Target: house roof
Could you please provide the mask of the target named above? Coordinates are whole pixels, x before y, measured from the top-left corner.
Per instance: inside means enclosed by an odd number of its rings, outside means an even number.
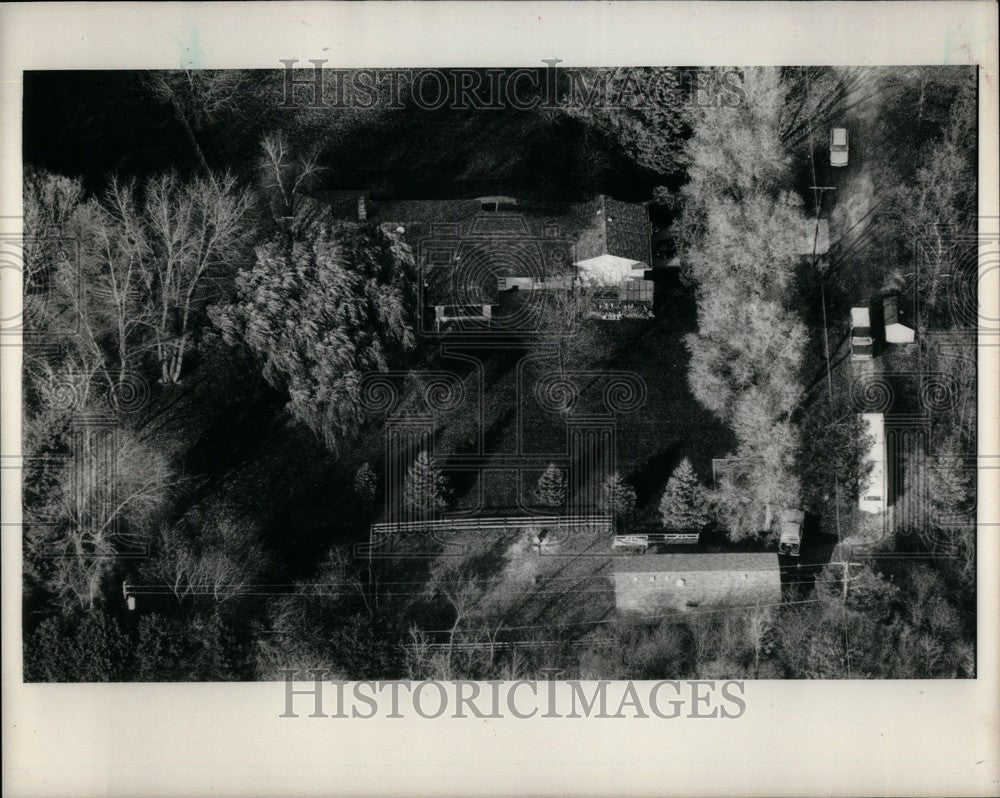
[[[492,217],[521,216],[530,221],[529,226],[550,226],[555,237],[574,240],[577,261],[608,254],[647,264],[651,258],[651,227],[645,205],[618,201],[601,194],[588,202],[569,204],[553,204],[548,206],[522,205],[503,211],[483,211],[483,203],[517,204],[513,197],[483,197],[475,199],[460,199],[368,200],[369,215],[384,222],[418,224],[441,224],[470,222],[480,213]],[[540,235],[541,231],[529,230],[525,228],[525,234]]]
[[[484,284],[474,298],[486,302],[494,301],[498,277],[540,277],[570,272],[570,263],[582,264],[584,271],[598,280],[591,285],[617,287],[631,273],[643,270],[650,262],[651,224],[644,204],[623,202],[601,195],[582,203],[528,201],[522,205],[511,197],[497,196],[461,199],[366,200],[367,220],[393,227],[402,227],[408,242],[424,260],[425,299],[436,303],[439,296],[453,302],[455,266],[461,264],[465,253],[474,253]],[[359,191],[327,192],[324,196],[334,217],[356,219]]]
[[[590,217],[577,240],[576,259],[585,260],[604,255],[612,255],[646,264],[651,263],[651,240],[652,230],[647,211],[644,205],[619,201],[601,194],[589,203],[584,204],[581,209],[589,212]]]
[[[776,553],[738,552],[724,553],[690,552],[619,557],[613,561],[613,568],[615,573],[629,574],[634,573],[667,573],[717,571],[741,572],[746,571],[772,571],[777,575],[779,571],[779,561]]]
[[[885,326],[899,325],[904,327],[911,328],[911,326],[906,318],[906,314],[898,301],[898,297],[894,295],[883,298],[883,308],[884,322]]]
[[[481,204],[477,199],[432,200],[397,200],[372,202],[369,206],[369,213],[385,223],[418,224],[451,223],[468,221],[481,212]]]

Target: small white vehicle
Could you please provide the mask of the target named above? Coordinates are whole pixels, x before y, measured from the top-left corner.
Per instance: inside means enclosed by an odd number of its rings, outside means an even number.
[[[851,309],[851,360],[872,360],[874,349],[872,334],[869,309],[865,307],[856,307]]]
[[[839,167],[847,166],[849,155],[849,140],[847,128],[832,128],[830,138],[830,166]]]
[[[799,557],[804,514],[802,510],[794,509],[782,510],[780,518],[780,535],[778,549],[779,554]]]

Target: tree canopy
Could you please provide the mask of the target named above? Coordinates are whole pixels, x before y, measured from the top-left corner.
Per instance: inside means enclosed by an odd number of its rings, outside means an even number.
[[[739,445],[730,458],[739,467],[727,470],[720,481],[717,503],[722,521],[734,539],[765,533],[777,503],[798,504],[798,487],[794,459],[798,450],[797,431],[789,419],[803,393],[801,373],[807,336],[805,327],[792,308],[792,287],[795,271],[800,265],[800,241],[807,226],[801,199],[786,191],[788,157],[781,142],[781,111],[786,92],[778,69],[744,69],[745,102],[737,108],[705,108],[696,116],[688,149],[690,181],[682,190],[683,212],[678,227],[685,270],[698,289],[698,331],[685,339],[690,351],[689,384],[697,400],[733,427]]]
[[[402,364],[415,345],[416,276],[413,253],[400,236],[374,225],[341,223],[311,232],[289,246],[279,241],[259,247],[255,264],[237,276],[235,301],[213,309],[213,317],[228,343],[242,342],[261,360],[264,377],[273,385],[287,390],[292,414],[306,423],[334,450],[361,419],[360,381],[366,373],[386,370]]]
[[[708,523],[710,516],[707,492],[699,482],[689,459],[684,458],[674,471],[667,483],[659,506],[662,525],[668,529],[682,531],[700,530]]]

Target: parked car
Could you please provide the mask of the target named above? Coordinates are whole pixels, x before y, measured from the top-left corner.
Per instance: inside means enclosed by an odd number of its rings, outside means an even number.
[[[799,557],[804,514],[802,510],[795,509],[782,510],[780,518],[780,534],[778,550],[779,554]]]
[[[849,140],[847,128],[832,128],[830,138],[830,166],[841,167],[848,165],[849,149]]]
[[[868,307],[857,307],[851,309],[851,360],[869,360],[873,358],[874,347],[871,332],[870,314]]]

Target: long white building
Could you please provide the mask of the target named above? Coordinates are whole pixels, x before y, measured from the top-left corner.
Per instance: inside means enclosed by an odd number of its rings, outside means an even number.
[[[859,497],[859,507],[862,512],[877,513],[885,511],[887,507],[887,455],[884,417],[884,413],[861,413],[862,418],[865,424],[866,430],[873,440],[871,447],[866,457],[866,462],[872,465],[871,471],[867,479],[862,485]]]

